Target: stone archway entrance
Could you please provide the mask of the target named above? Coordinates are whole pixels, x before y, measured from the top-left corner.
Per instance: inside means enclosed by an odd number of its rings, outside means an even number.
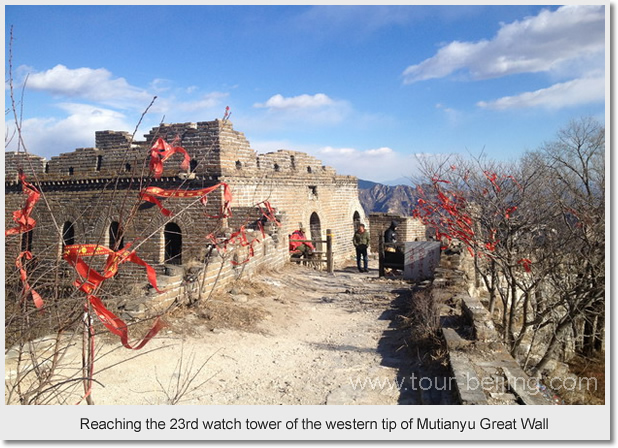
[[[115,221],[110,224],[108,237],[109,241],[108,247],[113,250],[121,250],[124,246],[124,238],[121,231],[120,223]]]
[[[21,238],[21,250],[22,252],[27,251],[32,251],[33,236],[33,229],[29,230],[29,231],[22,233]]]
[[[354,228],[355,232],[358,228],[359,224],[361,224],[361,220],[360,213],[357,211],[355,211],[353,215],[353,220]]]
[[[63,247],[66,246],[75,244],[75,232],[74,225],[72,222],[68,221],[66,222],[65,222],[63,226],[62,237],[62,243]]]
[[[169,223],[165,226],[164,233],[164,263],[169,264],[178,265],[182,265],[182,235],[180,227],[174,223]]]
[[[310,218],[310,231],[311,239],[315,241],[322,241],[322,235],[320,218],[316,212],[313,212]],[[316,243],[316,250],[322,252],[322,243]]]

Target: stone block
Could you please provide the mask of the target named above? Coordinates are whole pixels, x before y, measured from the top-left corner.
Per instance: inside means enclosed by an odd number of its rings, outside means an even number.
[[[439,266],[440,260],[440,242],[420,241],[416,242],[405,242],[404,265],[404,279],[416,282],[434,278],[435,269]]]

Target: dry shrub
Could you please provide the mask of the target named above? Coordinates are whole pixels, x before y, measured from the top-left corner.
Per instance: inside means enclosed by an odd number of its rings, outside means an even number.
[[[439,334],[440,326],[440,313],[439,308],[431,288],[425,288],[414,292],[408,306],[407,314],[402,319],[405,327],[409,327],[409,334],[412,344],[419,346],[433,347],[440,344],[440,338]]]

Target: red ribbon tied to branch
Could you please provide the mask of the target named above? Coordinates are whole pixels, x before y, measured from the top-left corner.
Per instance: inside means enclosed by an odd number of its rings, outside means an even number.
[[[275,215],[276,211],[267,200],[262,202],[257,204],[257,206],[262,214],[262,218],[258,222],[258,226],[263,238],[265,237],[265,232],[264,227],[262,221],[264,218],[268,221],[273,222],[276,226],[280,227],[281,223],[277,219]]]
[[[35,227],[36,221],[30,216],[36,203],[40,198],[41,194],[39,190],[31,184],[27,182],[24,172],[20,169],[18,173],[19,179],[22,185],[22,191],[27,197],[23,207],[19,210],[13,211],[13,219],[17,226],[10,229],[5,230],[5,236],[29,232]],[[23,265],[22,260],[24,257],[30,261],[33,257],[32,253],[28,250],[20,252],[15,263],[20,273],[20,278],[24,288],[25,294],[31,294],[35,306],[40,310],[43,306],[43,301],[41,296],[29,285],[27,272]]]
[[[505,217],[506,219],[510,219],[512,213],[516,211],[517,210],[517,206],[513,206],[508,208],[505,210]]]
[[[436,176],[435,175],[432,179],[432,181],[434,184],[439,183],[443,183],[450,184],[451,182],[447,180],[441,179]]]
[[[76,285],[79,289],[88,294],[92,292],[104,281],[114,276],[118,271],[119,265],[128,261],[137,264],[146,268],[148,281],[154,288],[158,292],[162,292],[157,288],[156,272],[148,263],[143,260],[133,251],[128,251],[128,246],[116,252],[106,247],[95,244],[85,244],[83,245],[73,245],[65,246],[63,253],[63,258],[76,269],[83,281],[76,281]],[[99,255],[107,255],[108,257],[102,274],[91,268],[83,259],[83,257],[90,257]]]
[[[88,299],[99,319],[110,332],[120,337],[122,345],[128,349],[139,350],[163,328],[168,325],[160,318],[157,318],[153,325],[147,334],[137,346],[132,346],[128,341],[128,332],[126,323],[121,319],[107,309],[103,303],[98,297],[89,294]]]
[[[211,241],[219,253],[226,253],[228,250],[228,246],[233,245],[240,247],[248,247],[248,255],[244,260],[239,262],[230,259],[230,263],[234,265],[241,265],[247,263],[255,254],[254,245],[260,243],[259,238],[254,238],[249,242],[244,224],[242,225],[238,231],[234,233],[228,238],[222,241],[221,245],[213,233],[206,236],[207,239]]]
[[[128,261],[146,267],[148,280],[157,292],[161,292],[157,287],[156,274],[153,268],[147,263],[137,256],[135,252],[124,248],[116,252],[106,247],[95,244],[87,244],[83,245],[69,245],[64,248],[63,258],[76,269],[83,281],[76,281],[75,285],[82,291],[86,293],[88,299],[99,319],[110,332],[120,337],[122,345],[127,348],[136,350],[141,348],[167,324],[158,317],[149,332],[137,346],[133,347],[128,341],[128,332],[126,323],[106,308],[102,301],[92,293],[106,280],[114,276],[118,271],[119,265]],[[81,258],[96,256],[99,255],[108,255],[102,275],[91,267]]]
[[[184,159],[180,166],[181,170],[188,170],[190,165],[190,157],[187,152],[183,147],[170,145],[162,138],[158,138],[152,146],[150,154],[151,156],[149,168],[153,172],[156,179],[160,178],[163,172],[163,163],[173,155],[177,153],[180,153],[184,155]]]
[[[531,272],[531,266],[532,262],[531,260],[526,258],[523,258],[519,260],[518,259],[517,263],[523,266],[524,270],[527,272]]]
[[[497,192],[500,192],[501,190],[500,186],[496,182],[498,177],[496,173],[492,173],[488,171],[484,171],[484,173],[486,177],[492,184]]]
[[[519,182],[511,175],[506,175],[503,177],[510,179],[516,184],[519,189],[519,190],[523,191],[523,188]]]
[[[229,245],[234,245],[238,247],[248,247],[248,255],[241,263],[230,259],[230,263],[234,265],[241,265],[247,263],[255,254],[254,245],[260,243],[260,239],[256,237],[249,241],[246,231],[247,222],[240,227],[238,231],[234,233],[228,238],[221,241],[212,233],[205,237],[212,243],[219,253],[227,253]],[[264,220],[272,222],[277,226],[282,226],[276,217],[276,210],[271,205],[269,201],[262,201],[256,205],[262,215],[257,221],[257,225],[264,239],[266,235],[263,223]]]
[[[22,251],[18,256],[15,263],[20,272],[20,278],[23,284],[26,295],[31,294],[34,303],[37,308],[40,309],[43,307],[43,300],[41,296],[29,285],[28,280],[28,276],[27,272],[23,266],[22,259],[24,256],[27,260],[31,260],[34,257],[30,251]]]
[[[22,190],[27,196],[26,202],[22,208],[13,212],[13,220],[16,222],[17,226],[5,231],[5,236],[27,232],[33,229],[36,223],[36,221],[32,218],[30,216],[35,205],[40,198],[41,194],[39,190],[31,184],[26,181],[26,177],[22,170],[19,170],[19,178],[22,184]]]
[[[187,198],[200,198],[200,202],[205,206],[207,203],[207,195],[218,188],[222,187],[224,191],[224,201],[220,215],[216,216],[208,216],[214,218],[222,218],[231,216],[230,204],[232,200],[232,196],[229,187],[226,183],[222,182],[214,186],[197,190],[167,190],[157,187],[148,187],[140,192],[140,199],[150,202],[158,206],[162,213],[166,216],[173,216],[173,212],[165,208],[159,200],[158,197],[170,198],[168,197]]]

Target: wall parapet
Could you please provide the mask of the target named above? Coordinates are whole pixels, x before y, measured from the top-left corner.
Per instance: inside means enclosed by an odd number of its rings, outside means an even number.
[[[273,152],[259,154],[252,148],[244,133],[234,130],[231,122],[217,119],[213,121],[163,124],[150,130],[141,141],[133,140],[129,132],[106,130],[95,132],[95,146],[80,148],[53,157],[49,160],[39,156],[12,152],[5,153],[5,174],[7,180],[15,178],[18,167],[30,165],[42,180],[91,179],[115,177],[126,178],[148,176],[148,165],[151,144],[160,136],[171,144],[184,147],[193,160],[189,171],[195,175],[210,177],[261,178],[267,177],[278,181],[296,179],[316,182],[357,183],[357,177],[340,175],[331,167],[323,165],[321,160],[306,153],[283,149]],[[182,175],[179,165],[183,156],[175,153],[164,166],[163,177],[173,177]]]
[[[433,283],[440,286],[437,294],[441,297],[441,332],[447,349],[450,368],[454,379],[460,404],[469,405],[518,405],[549,405],[553,403],[541,393],[536,378],[527,375],[505,347],[493,324],[490,314],[479,300],[465,293],[450,292],[444,289],[448,283],[455,285],[456,290],[461,290],[464,272],[458,269],[461,257],[457,255],[443,255],[442,260],[443,266]]]
[[[286,241],[282,242],[272,236],[267,236],[254,246],[255,255],[242,264],[235,265],[229,262],[229,257],[223,257],[214,251],[208,263],[186,267],[173,266],[166,275],[159,275],[158,279],[165,290],[161,294],[153,290],[136,301],[134,297],[127,301],[124,311],[130,318],[146,318],[162,313],[173,304],[189,304],[202,300],[206,300],[214,294],[219,293],[244,276],[249,276],[262,270],[279,270],[288,262],[289,256]]]
[[[231,121],[216,120],[194,123],[163,124],[152,129],[142,141],[134,141],[128,132],[104,130],[95,132],[95,147],[81,148],[47,159],[22,153],[6,153],[5,226],[13,225],[12,211],[22,207],[24,198],[16,173],[19,168],[25,168],[27,180],[39,188],[46,199],[33,209],[32,216],[39,224],[26,240],[16,235],[4,241],[7,260],[15,259],[25,242],[35,256],[46,263],[57,263],[64,244],[115,244],[118,231],[125,243],[132,243],[141,258],[165,276],[165,263],[171,260],[183,267],[203,259],[208,249],[210,235],[217,235],[230,226],[243,226],[245,218],[260,219],[258,207],[266,201],[286,217],[279,231],[276,263],[265,263],[276,267],[279,259],[288,260],[287,235],[302,225],[314,240],[325,240],[327,229],[332,229],[335,264],[341,264],[355,251],[352,242],[355,223],[365,218],[358,194],[357,177],[338,174],[315,157],[304,153],[287,150],[257,155],[242,132],[234,130]],[[160,201],[173,215],[164,215],[155,204],[142,200],[138,193],[144,186],[155,186],[168,190],[206,188],[225,181],[232,193],[232,218],[220,218],[224,192],[222,188],[212,191],[206,202],[172,195]],[[182,146],[193,160],[187,172],[180,168],[182,154],[175,154],[165,162],[162,176],[156,180],[149,173],[150,146],[159,136],[175,146]],[[123,284],[137,291],[145,288],[143,273],[127,266],[113,278],[120,292]],[[260,245],[261,250],[269,252],[268,246]],[[245,265],[252,266],[253,259]]]
[[[379,245],[379,239],[383,237],[386,230],[391,224],[392,220],[398,222],[398,242],[426,241],[429,240],[426,226],[419,220],[413,217],[399,215],[387,213],[372,213],[368,216],[371,229],[370,238],[370,250],[377,253]]]

